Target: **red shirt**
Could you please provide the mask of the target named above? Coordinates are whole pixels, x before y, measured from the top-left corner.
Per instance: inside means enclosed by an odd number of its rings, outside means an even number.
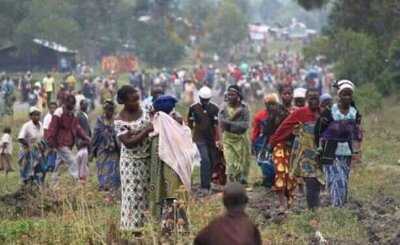
[[[55,112],[53,116],[48,130],[46,133],[45,137],[51,147],[61,148],[62,147],[68,147],[72,148],[75,143],[76,138],[78,137],[86,141],[88,140],[88,137],[80,125],[77,117],[72,113],[64,113],[62,108],[58,108]]]
[[[232,74],[232,75],[236,82],[237,81],[238,81],[242,79],[242,73],[240,69],[239,68],[235,68]]]
[[[286,117],[286,118],[271,137],[269,141],[269,144],[273,147],[280,143],[281,143],[287,140],[291,135],[295,126],[301,123],[314,122],[317,120],[318,112],[313,112],[310,110],[308,106],[304,107],[302,107],[298,109]]]
[[[261,129],[262,129],[261,125],[262,121],[266,120],[268,117],[268,113],[265,109],[261,111],[260,111],[254,116],[252,126],[251,139],[253,143],[261,133]]]
[[[200,81],[200,82],[204,80],[206,73],[205,69],[200,68],[196,71],[195,76],[196,81]]]

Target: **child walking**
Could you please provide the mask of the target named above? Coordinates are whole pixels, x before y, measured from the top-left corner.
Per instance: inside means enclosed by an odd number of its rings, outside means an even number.
[[[87,144],[83,142],[79,142],[78,146],[77,144],[78,149],[77,158],[77,163],[79,171],[79,178],[81,183],[84,184],[85,184],[88,178],[89,174],[89,170],[88,161],[89,163],[88,156],[88,146]]]
[[[3,170],[5,171],[5,175],[7,176],[9,172],[13,171],[13,170],[11,166],[12,146],[11,127],[7,127],[3,129],[3,134],[0,141],[0,171]]]

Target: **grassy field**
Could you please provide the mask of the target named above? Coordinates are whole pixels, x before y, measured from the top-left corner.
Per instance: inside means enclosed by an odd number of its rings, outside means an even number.
[[[397,234],[400,217],[400,182],[398,178],[400,174],[400,140],[400,123],[397,119],[400,112],[400,106],[393,100],[386,100],[381,111],[364,116],[365,141],[363,145],[363,163],[353,168],[350,186],[350,202],[345,208],[337,209],[326,207],[314,212],[301,209],[289,213],[286,218],[279,220],[265,219],[266,210],[261,210],[250,207],[248,211],[261,230],[265,244],[310,244],[317,229],[332,244],[368,244],[376,240],[381,244],[389,243]],[[130,238],[128,234],[118,233],[119,211],[119,203],[107,204],[104,200],[104,195],[98,192],[94,164],[91,163],[91,181],[85,186],[73,185],[65,170],[60,187],[56,189],[46,189],[40,192],[29,189],[21,190],[17,171],[5,177],[3,172],[0,176],[0,244],[113,244],[126,244]],[[217,195],[203,200],[192,199],[189,204],[189,213],[191,224],[190,234],[183,237],[178,237],[170,244],[189,244],[197,232],[215,216],[223,211],[220,201],[220,197]],[[159,236],[157,223],[149,218],[144,244],[157,244]],[[25,112],[17,112],[13,123],[14,135],[25,120]],[[254,183],[260,180],[259,170],[253,162],[250,180]],[[252,196],[263,199],[263,190],[255,187]],[[198,170],[195,171],[194,182],[198,182]],[[21,195],[11,195],[19,190]],[[15,163],[14,169],[19,170]],[[272,199],[265,199],[266,203]],[[18,148],[15,144],[15,153]]]

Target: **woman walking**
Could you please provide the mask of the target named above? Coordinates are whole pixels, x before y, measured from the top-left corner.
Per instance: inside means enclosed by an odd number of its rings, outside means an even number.
[[[142,237],[142,231],[145,221],[145,212],[148,208],[148,200],[147,195],[149,191],[149,173],[150,151],[151,142],[148,134],[154,130],[150,121],[150,116],[140,107],[140,96],[137,90],[131,86],[125,85],[119,89],[117,96],[118,103],[124,106],[115,121],[115,125],[117,136],[122,143],[121,147],[120,166],[122,196],[121,209],[121,230],[133,232],[135,236]]]
[[[228,87],[227,94],[228,103],[225,106],[220,112],[219,117],[220,126],[223,133],[223,148],[224,154],[227,164],[227,173],[230,182],[240,182],[246,185],[250,161],[250,144],[246,133],[250,125],[249,121],[250,119],[248,106],[242,103],[242,99],[240,89],[237,85],[232,85]]]
[[[353,151],[352,141],[358,136],[358,126],[361,121],[361,116],[357,110],[353,105],[353,98],[354,84],[350,81],[346,80],[342,80],[337,83],[337,92],[339,99],[338,103],[334,104],[331,109],[326,110],[322,113],[320,118],[317,122],[315,130],[315,135],[316,143],[320,152],[320,161],[323,166],[326,178],[326,185],[329,191],[332,206],[337,207],[341,207],[347,202],[348,186],[348,181],[350,172],[350,168]]]
[[[117,139],[114,125],[115,103],[111,100],[107,100],[103,105],[103,115],[97,118],[91,145],[91,158],[95,157],[96,159],[97,174],[99,185],[99,191],[110,191],[111,194],[120,187],[120,172],[119,168],[120,148]]]
[[[186,214],[186,210],[189,193],[191,189],[191,179],[192,165],[194,161],[194,149],[197,149],[192,140],[190,129],[186,126],[181,124],[175,113],[174,108],[177,101],[174,97],[168,96],[162,96],[155,100],[153,105],[155,113],[153,123],[155,131],[152,141],[150,172],[150,181],[151,191],[149,195],[150,206],[153,217],[158,221],[161,221],[161,226],[162,234],[167,237],[171,236],[176,231],[188,231],[189,225],[188,218]]]

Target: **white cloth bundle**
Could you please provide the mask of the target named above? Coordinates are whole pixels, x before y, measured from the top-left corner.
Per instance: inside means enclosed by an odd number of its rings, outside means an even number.
[[[169,115],[163,112],[157,112],[154,117],[153,124],[155,133],[159,135],[159,155],[160,159],[173,169],[180,178],[186,189],[189,191],[191,190],[191,178],[192,170],[194,165],[199,165],[200,159],[200,154],[196,145],[192,140],[190,128],[177,122]]]

